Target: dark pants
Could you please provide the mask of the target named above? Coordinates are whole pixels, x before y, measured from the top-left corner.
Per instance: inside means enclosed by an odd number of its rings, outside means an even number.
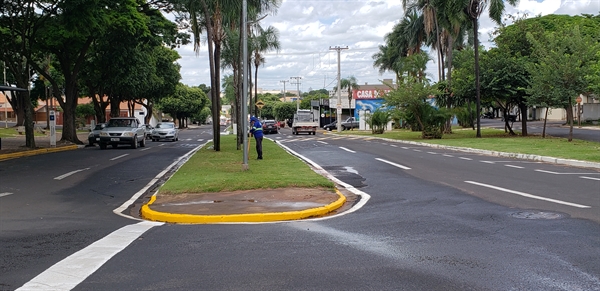
[[[263,137],[255,137],[256,143],[256,149],[258,157],[258,159],[262,159],[262,145]]]

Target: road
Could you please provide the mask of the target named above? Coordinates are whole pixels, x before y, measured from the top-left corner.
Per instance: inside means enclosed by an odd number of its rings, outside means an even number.
[[[52,265],[64,259],[79,270],[67,278],[57,277],[70,290],[445,290],[600,290],[600,224],[598,195],[600,171],[495,158],[380,141],[376,139],[340,137],[322,134],[293,136],[287,128],[280,134],[266,136],[319,165],[341,181],[340,185],[364,193],[369,200],[353,212],[331,218],[268,224],[188,225],[150,224],[117,215],[112,211],[128,201],[169,165],[210,137],[209,127],[203,128],[182,131],[179,142],[149,143],[147,148],[135,150],[124,148],[101,151],[94,148],[0,162],[2,181],[0,193],[15,193],[0,198],[1,224],[0,243],[4,251],[1,256],[0,289],[12,290],[29,282],[38,275],[43,276]],[[77,257],[78,250],[86,250],[88,255],[104,258],[93,267],[81,254]],[[101,238],[121,246],[115,250],[92,244]],[[70,272],[67,265],[53,271]],[[81,282],[71,279],[80,276]]]

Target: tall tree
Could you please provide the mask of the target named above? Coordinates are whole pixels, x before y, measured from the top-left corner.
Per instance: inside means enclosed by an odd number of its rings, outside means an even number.
[[[251,45],[252,53],[252,58],[255,70],[254,79],[254,96],[259,96],[258,95],[258,70],[259,66],[264,64],[266,60],[263,55],[263,53],[273,50],[279,50],[281,46],[279,40],[279,33],[277,29],[271,26],[264,30],[257,21],[252,27]],[[251,106],[254,110],[254,115],[256,115],[257,110],[256,106]],[[249,104],[255,104],[256,102],[253,103],[251,99]],[[255,97],[255,101],[259,101],[257,97]]]
[[[504,0],[461,0],[463,1],[466,15],[471,19],[473,26],[474,43],[475,63],[475,75],[476,97],[476,113],[477,123],[476,121],[477,128],[476,137],[481,139],[480,118],[481,105],[480,96],[479,55],[479,45],[478,32],[479,18],[484,11],[488,9],[490,19],[501,25],[501,18],[505,8]],[[506,0],[509,4],[514,6],[519,1],[515,0]]]

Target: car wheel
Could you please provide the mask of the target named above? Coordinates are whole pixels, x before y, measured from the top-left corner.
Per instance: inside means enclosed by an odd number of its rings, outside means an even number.
[[[146,138],[144,137],[140,142],[139,146],[141,147],[145,147],[146,143]]]
[[[133,137],[133,140],[131,145],[133,149],[137,149],[138,148],[138,144],[137,135]]]
[[[105,150],[107,148],[107,144],[103,143],[100,143],[99,145],[101,150]]]
[[[93,141],[89,141],[89,146],[94,146],[94,142]]]

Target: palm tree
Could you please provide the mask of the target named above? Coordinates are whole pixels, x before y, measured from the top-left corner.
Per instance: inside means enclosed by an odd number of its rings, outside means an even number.
[[[350,116],[353,116],[351,106],[352,94],[353,90],[357,90],[361,87],[357,84],[357,79],[353,76],[351,76],[347,78],[342,78],[340,81],[340,89],[347,89],[349,104],[350,112]],[[337,92],[337,86],[333,89]]]
[[[479,52],[478,29],[478,21],[481,14],[489,7],[488,14],[490,18],[498,24],[501,24],[501,17],[504,12],[505,6],[503,0],[463,0],[464,8],[466,14],[473,23],[474,39],[475,67],[476,97],[477,130],[476,137],[481,138],[480,121],[480,112],[481,108],[480,99],[480,87],[479,64]],[[506,0],[509,4],[514,6],[517,2],[517,0]]]
[[[272,50],[280,50],[279,34],[278,30],[270,25],[266,30],[261,27],[258,22],[255,22],[253,26],[253,35],[251,39],[252,57],[255,68],[254,80],[255,98],[257,98],[257,89],[258,85],[257,81],[258,67],[265,63],[265,59],[261,53],[266,52]],[[256,115],[256,106],[252,106],[251,108],[254,108],[254,112]],[[252,104],[257,103],[250,100]]]

